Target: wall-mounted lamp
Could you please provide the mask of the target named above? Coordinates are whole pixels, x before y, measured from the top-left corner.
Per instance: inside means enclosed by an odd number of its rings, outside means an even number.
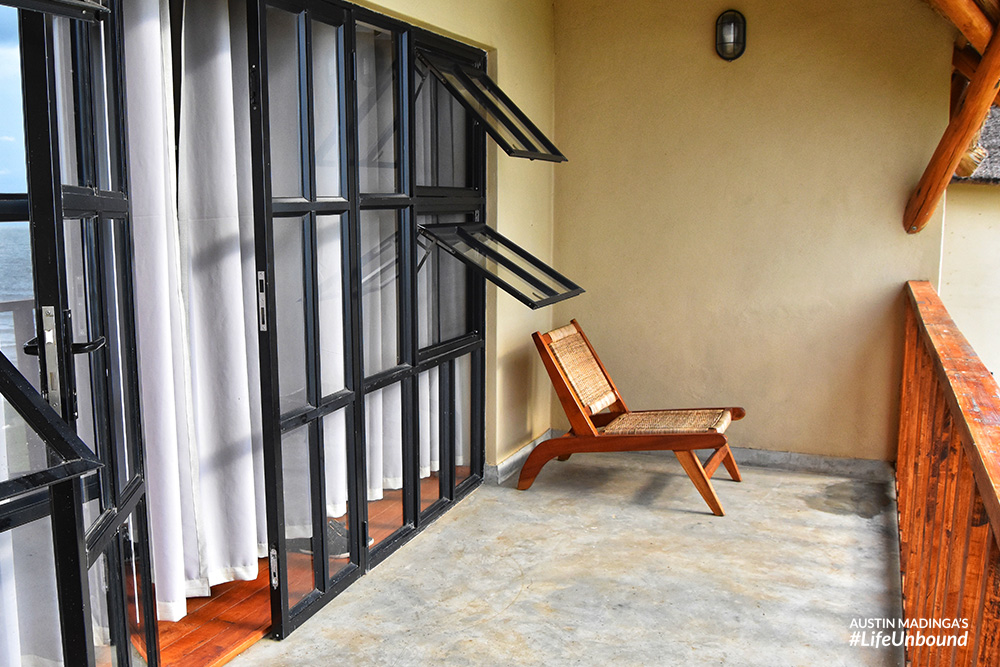
[[[716,49],[719,56],[728,61],[735,60],[744,53],[746,42],[746,18],[737,10],[727,10],[718,17],[716,25]]]

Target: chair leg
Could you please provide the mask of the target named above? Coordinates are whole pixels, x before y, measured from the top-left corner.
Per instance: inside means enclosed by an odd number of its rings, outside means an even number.
[[[566,452],[571,446],[569,437],[564,436],[539,443],[529,455],[522,467],[517,486],[518,490],[526,490],[531,486],[543,466],[553,458],[569,457],[572,452]]]
[[[674,451],[675,454],[683,468],[705,501],[716,516],[723,516],[724,512],[720,502],[702,465],[693,451]]]
[[[723,464],[726,468],[733,480],[737,482],[741,482],[742,478],[738,467],[732,454],[731,450],[727,443],[726,448],[726,455],[723,460]]]

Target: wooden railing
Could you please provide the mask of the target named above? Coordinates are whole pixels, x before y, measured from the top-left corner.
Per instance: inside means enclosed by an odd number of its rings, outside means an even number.
[[[956,326],[930,283],[913,281],[907,284],[908,296],[896,480],[899,515],[904,614],[913,643],[907,643],[907,659],[913,667],[929,665],[1000,665],[1000,447],[1000,388]],[[912,629],[911,622],[958,619],[960,628]],[[932,637],[945,646],[921,644],[917,636]]]

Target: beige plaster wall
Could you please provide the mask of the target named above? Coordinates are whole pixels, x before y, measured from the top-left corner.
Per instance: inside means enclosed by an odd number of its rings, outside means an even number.
[[[743,58],[728,64],[714,53],[714,21],[729,3],[634,0],[626,4],[591,0],[556,0],[556,142],[570,160],[556,170],[555,263],[589,292],[556,308],[557,321],[579,318],[632,409],[743,404],[749,415],[730,429],[732,443],[756,448],[878,459],[894,457],[903,310],[902,285],[909,278],[938,279],[942,230],[939,212],[921,235],[907,236],[900,225],[904,204],[946,126],[952,31],[922,2],[907,0],[826,2],[822,0],[743,0],[735,5],[748,19],[748,46]],[[555,403],[553,421],[563,420]]]
[[[1000,258],[1000,187],[989,185],[956,184],[949,187],[947,195],[940,293],[945,304],[956,323],[975,349],[986,366],[995,374],[1000,370]]]
[[[381,0],[359,4],[487,50],[491,75],[519,106],[548,134],[554,133],[554,62],[553,9],[551,1],[528,0]],[[491,285],[488,294],[486,457],[490,465],[502,460],[550,427],[551,388],[529,337],[533,331],[551,329],[551,308],[534,312]],[[491,140],[488,160],[491,225],[546,261],[552,260],[554,165],[512,158],[498,151]]]

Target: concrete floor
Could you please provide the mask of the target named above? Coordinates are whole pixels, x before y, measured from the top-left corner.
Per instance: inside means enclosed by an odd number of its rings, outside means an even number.
[[[899,618],[898,548],[891,482],[745,466],[742,484],[731,482],[721,467],[714,483],[728,515],[713,517],[671,453],[575,455],[569,462],[550,462],[528,492],[515,491],[512,480],[502,486],[485,485],[333,601],[282,643],[264,639],[230,664],[235,667],[329,665],[594,665],[883,666],[903,664],[899,650],[849,646],[852,619]]]

